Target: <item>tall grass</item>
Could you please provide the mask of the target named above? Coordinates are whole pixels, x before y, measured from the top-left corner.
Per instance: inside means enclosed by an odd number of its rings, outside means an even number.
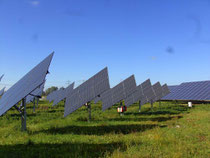
[[[28,132],[21,132],[20,127],[21,123],[20,116],[15,109],[11,109],[7,114],[0,118],[0,157],[76,157],[110,157],[114,158],[141,157],[199,157],[210,157],[210,133],[210,105],[196,105],[193,109],[188,109],[187,106],[182,104],[176,105],[170,102],[162,103],[161,107],[156,103],[152,112],[149,105],[143,106],[141,114],[139,113],[137,104],[130,106],[124,116],[120,116],[116,111],[117,106],[112,107],[111,109],[104,112],[101,111],[101,104],[92,104],[92,122],[87,122],[88,114],[87,110],[84,106],[65,118],[63,117],[64,107],[63,101],[57,107],[51,107],[51,104],[45,101],[41,101],[38,109],[33,114],[33,107],[30,103],[27,108],[27,124]]]

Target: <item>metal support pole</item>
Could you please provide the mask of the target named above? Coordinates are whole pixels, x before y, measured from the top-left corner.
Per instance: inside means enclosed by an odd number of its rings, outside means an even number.
[[[26,98],[23,98],[22,101],[22,105],[23,109],[21,113],[21,121],[22,129],[21,127],[22,131],[26,131],[27,130],[26,125],[26,120],[27,116],[26,111]]]
[[[35,113],[35,104],[36,98],[34,96],[33,102],[34,106],[33,107],[33,113]]]
[[[139,101],[139,112],[141,112],[141,101]]]
[[[153,112],[153,100],[151,100],[151,109]]]
[[[120,101],[120,107],[122,107],[122,101]]]
[[[39,100],[38,96],[37,99],[37,107],[38,109]]]
[[[92,121],[91,120],[91,105],[89,101],[87,104],[89,116],[88,118],[88,122]]]
[[[159,108],[161,108],[161,101],[159,101]]]
[[[123,104],[121,100],[120,102],[120,108],[124,109],[123,108]],[[124,112],[120,112],[120,116],[124,116]]]
[[[177,101],[175,99],[175,110],[177,108],[179,110],[180,109],[179,106],[177,107]],[[174,107],[173,106],[173,108],[174,108]]]

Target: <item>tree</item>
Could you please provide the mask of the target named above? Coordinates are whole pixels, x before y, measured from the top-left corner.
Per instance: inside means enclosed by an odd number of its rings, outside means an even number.
[[[58,87],[53,86],[49,88],[44,92],[43,96],[44,95],[47,96],[48,95],[54,91],[58,90]]]

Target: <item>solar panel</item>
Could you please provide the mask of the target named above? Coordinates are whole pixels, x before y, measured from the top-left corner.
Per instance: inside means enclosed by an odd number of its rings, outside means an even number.
[[[134,92],[136,87],[136,84],[134,75],[132,75],[123,82],[122,82],[116,86],[112,88],[112,92],[113,96],[112,95],[113,101],[114,102],[116,103],[123,99],[120,98],[126,98]],[[101,101],[101,97],[97,97],[94,99],[95,103],[96,103],[100,101]]]
[[[178,85],[174,85],[172,86],[168,86],[168,88],[171,93],[175,91],[174,90],[178,87]]]
[[[162,97],[163,97],[169,94],[170,92],[169,88],[168,88],[167,84],[164,84],[162,87]]]
[[[47,72],[48,74],[48,69],[52,59],[54,53],[52,53],[40,63],[29,72],[21,79],[8,90],[5,93],[2,97],[0,101],[0,116],[10,109],[12,107],[18,103],[21,100],[26,97],[38,87],[44,83]]]
[[[155,101],[156,97],[154,92],[150,81],[147,81],[147,86],[143,85],[142,85],[144,97],[145,95],[147,99],[147,103],[153,101],[151,102]]]
[[[56,105],[65,98],[65,89],[64,88],[60,88],[60,89],[54,92],[54,95],[52,99],[53,99],[53,105],[51,106],[55,106]]]
[[[69,85],[69,86],[65,88],[65,98],[68,96],[66,95],[70,95],[74,88],[75,83],[73,81],[73,83]]]
[[[162,100],[178,100],[195,101],[210,101],[210,81],[201,81],[197,82],[191,82],[183,83],[174,90],[175,91],[162,98]]]
[[[144,90],[151,87],[151,83],[150,79],[149,79],[145,81],[141,84],[142,90]]]
[[[113,105],[115,104],[113,100],[113,94],[112,89],[110,89],[106,91],[101,95],[102,107],[102,109],[103,111],[107,109]]]
[[[5,87],[1,90],[0,91],[0,95],[1,97],[4,93],[5,89]]]
[[[0,78],[0,82],[1,81],[4,75],[3,74]]]
[[[98,96],[94,99],[94,102],[95,104],[99,102],[100,100],[101,102],[101,98],[102,97]]]
[[[151,102],[151,100],[155,101],[156,100],[156,96],[154,91],[152,87],[150,79],[148,79],[138,86],[136,88],[135,92],[130,96],[125,99],[125,104],[127,107],[139,101],[140,101],[140,104],[143,105],[149,102]],[[159,87],[158,83],[155,84],[155,89]]]
[[[108,91],[104,93],[101,95],[102,105],[102,110],[104,111],[109,108],[113,105],[130,96],[136,89],[136,83],[134,75],[131,76],[114,87]]]
[[[30,96],[30,93],[26,98],[26,103],[28,103],[33,102],[35,97],[41,97],[41,96],[43,92],[45,82],[44,84],[43,82],[43,84],[32,92]]]
[[[163,96],[163,90],[161,85],[160,82],[158,82],[152,86],[153,89],[156,97],[154,101],[160,100]]]
[[[123,83],[124,87],[125,93],[125,98],[132,94],[135,90],[136,88],[136,83],[134,75],[133,75],[127,79],[123,82],[124,84]]]
[[[104,69],[95,75],[79,86],[72,91],[71,94],[68,94],[66,100],[64,116],[65,117],[67,116],[76,110],[81,107],[85,104],[91,101],[104,92],[109,89],[110,89],[108,73],[108,69],[106,68]]]
[[[56,93],[58,90],[56,90],[54,91],[49,94],[48,95],[46,99],[50,102],[52,102],[54,100]]]
[[[57,91],[56,90],[53,97],[55,98],[53,99],[54,101],[52,106],[58,105],[57,104],[61,101],[65,99],[66,99],[67,94],[70,95],[73,90],[74,84],[73,82],[72,84],[68,86],[68,87],[64,89],[62,88]]]
[[[127,107],[141,100],[142,100],[142,104],[143,103],[147,100],[146,99],[143,93],[142,89],[142,85],[140,83],[140,85],[136,87],[136,89],[134,93],[131,94],[133,95],[131,95],[125,99],[125,104]]]
[[[112,89],[112,99],[114,104],[117,103],[125,98],[126,98],[124,91],[124,89],[123,82],[119,84],[113,88]]]

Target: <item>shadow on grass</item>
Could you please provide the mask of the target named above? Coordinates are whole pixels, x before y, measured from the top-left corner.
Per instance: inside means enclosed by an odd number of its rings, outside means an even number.
[[[56,112],[60,113],[64,113],[64,110],[50,110],[46,112],[49,113],[58,113]]]
[[[10,115],[10,117],[14,117],[21,118],[21,114],[9,114],[8,118]],[[38,115],[35,113],[31,113],[26,115],[28,116],[26,117],[34,117]]]
[[[147,130],[152,129],[158,126],[157,124],[149,125],[151,124],[143,124],[141,125],[114,125],[102,126],[104,125],[98,126],[70,126],[58,128],[53,128],[46,130],[38,131],[36,132],[28,131],[29,134],[45,133],[50,134],[67,134],[86,135],[96,135],[100,136],[106,134],[128,134],[136,132],[143,132]]]
[[[171,107],[162,107],[160,108],[154,107],[152,111],[150,108],[147,109],[142,112],[128,113],[130,112],[125,113],[125,115],[140,115],[138,116],[143,115],[177,115],[183,113],[188,113],[189,111],[189,109],[184,106],[178,106],[174,107],[175,106]]]
[[[30,142],[26,144],[12,145],[0,145],[0,156],[3,157],[9,157],[11,158],[22,157],[20,158],[29,157],[77,157],[85,158],[92,157],[102,157],[106,154],[111,154],[117,149],[124,151],[126,150],[126,146],[122,143],[118,143],[100,144],[77,143],[73,143],[53,144],[33,144],[33,142],[29,141]]]
[[[116,118],[108,120],[110,121],[134,121],[138,122],[143,121],[152,121],[157,122],[155,121],[159,122],[163,122],[174,119],[174,118],[178,118],[179,119],[184,117],[182,116],[171,116],[167,117],[162,117],[148,118]]]

